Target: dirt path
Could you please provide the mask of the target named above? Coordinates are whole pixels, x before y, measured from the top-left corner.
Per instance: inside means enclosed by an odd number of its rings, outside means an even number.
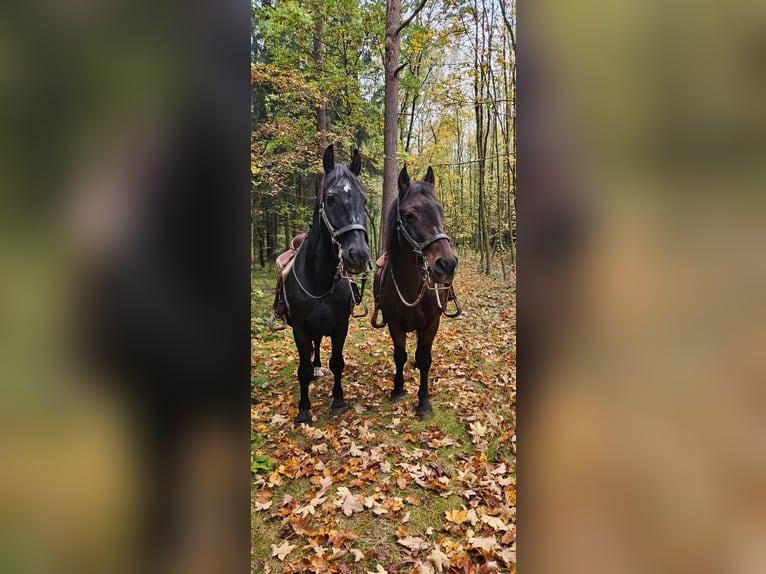
[[[371,329],[369,318],[353,319],[345,349],[344,394],[351,407],[341,418],[330,417],[332,377],[326,365],[330,352],[329,339],[323,343],[322,358],[326,375],[311,385],[313,428],[294,429],[292,421],[297,411],[297,354],[290,329],[272,335],[265,328],[273,285],[271,273],[254,275],[252,373],[252,439],[253,463],[252,520],[252,559],[254,572],[515,572],[515,296],[513,285],[501,278],[479,275],[471,261],[462,264],[455,284],[465,313],[456,320],[443,319],[434,346],[430,388],[435,417],[423,423],[414,417],[418,375],[414,365],[415,336],[408,336],[408,363],[404,374],[408,399],[396,405],[388,401],[394,370],[391,341],[386,329]],[[369,289],[364,298],[371,301]]]

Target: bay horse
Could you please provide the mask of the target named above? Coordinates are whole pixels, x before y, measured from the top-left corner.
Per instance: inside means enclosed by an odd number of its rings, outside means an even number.
[[[355,297],[354,284],[350,275],[366,272],[370,256],[364,207],[368,197],[358,177],[361,170],[361,157],[355,149],[350,167],[335,163],[332,144],[325,151],[323,157],[324,176],[316,200],[312,226],[300,245],[289,269],[284,274],[284,293],[287,305],[287,322],[292,326],[294,339],[299,355],[298,379],[300,386],[299,410],[294,422],[297,427],[302,423],[311,424],[309,392],[309,384],[315,374],[314,367],[319,367],[319,349],[323,336],[330,336],[332,343],[332,351],[329,366],[334,378],[331,413],[337,415],[347,411],[340,382],[345,363],[342,355],[352,310],[362,297]],[[312,366],[312,349],[315,353]]]
[[[430,165],[424,180],[411,182],[405,165],[398,177],[398,196],[392,203],[387,213],[388,235],[385,239],[386,251],[378,262],[373,285],[375,307],[371,321],[373,327],[380,328],[387,325],[393,342],[396,372],[390,397],[393,402],[402,401],[405,395],[403,369],[407,359],[406,340],[408,332],[417,331],[416,365],[421,373],[416,414],[422,421],[431,417],[432,409],[429,398],[428,379],[432,358],[432,344],[440,324],[441,316],[456,317],[461,310],[452,286],[458,263],[444,228],[443,209],[434,196],[435,177]],[[453,301],[457,309],[453,312],[447,312],[448,301]],[[383,321],[377,322],[378,311],[382,311]]]

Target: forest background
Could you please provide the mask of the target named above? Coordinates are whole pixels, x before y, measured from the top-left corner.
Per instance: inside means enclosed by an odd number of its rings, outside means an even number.
[[[270,266],[293,236],[308,229],[321,174],[321,152],[333,142],[338,160],[348,163],[352,149],[359,148],[363,157],[362,179],[370,195],[367,212],[371,249],[378,253],[383,198],[385,63],[386,14],[393,0],[256,0],[252,5],[252,203],[252,261],[260,267]],[[395,71],[399,81],[396,129],[398,170],[406,163],[412,177],[422,178],[429,164],[436,170],[436,192],[445,209],[446,227],[454,247],[479,252],[481,270],[488,274],[499,265],[505,278],[515,267],[515,2],[503,0],[428,0],[417,4],[406,2],[400,7],[403,27],[398,33],[401,43],[400,62]]]

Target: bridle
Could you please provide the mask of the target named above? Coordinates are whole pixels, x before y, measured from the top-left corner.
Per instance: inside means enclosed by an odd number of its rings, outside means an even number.
[[[361,275],[361,292],[357,300],[355,293],[360,289],[356,289],[355,278],[351,275],[346,273],[343,262],[342,246],[338,240],[342,235],[351,231],[358,230],[364,231],[365,235],[365,240],[368,241],[368,232],[366,226],[360,223],[353,223],[336,230],[330,222],[325,209],[324,197],[319,207],[319,212],[321,220],[330,234],[331,242],[337,251],[338,265],[335,276],[329,289],[321,295],[314,295],[302,284],[295,270],[295,265],[290,269],[298,285],[305,294],[314,299],[321,299],[333,292],[338,278],[347,279],[350,283],[352,298],[352,317],[364,317],[368,311],[366,304],[362,300],[365,285],[367,277],[367,269]],[[353,313],[353,308],[360,304],[363,304],[363,313],[358,315]]]
[[[454,314],[446,314],[450,292],[457,303],[452,285],[442,285],[434,281],[428,262],[424,254],[424,250],[436,241],[446,239],[449,243],[449,236],[442,232],[433,234],[422,242],[417,242],[407,230],[401,218],[401,212],[397,213],[397,232],[408,242],[419,261],[419,265],[421,272],[421,279],[422,285],[418,295],[413,302],[408,302],[402,293],[395,278],[393,267],[391,269],[391,275],[398,297],[404,305],[411,308],[417,306],[423,298],[427,290],[431,290],[434,294],[440,311],[449,317],[455,317],[461,313],[458,303],[458,311]],[[442,305],[439,291],[448,292],[447,301]]]
[[[319,212],[322,220],[330,234],[332,243],[337,249],[339,261],[339,265],[338,269],[341,277],[344,270],[343,270],[342,247],[338,239],[342,235],[350,231],[357,230],[364,231],[366,241],[368,241],[368,234],[366,226],[360,223],[353,223],[345,226],[337,230],[334,229],[327,216],[324,205],[324,201],[322,201],[319,208]]]
[[[411,302],[406,300],[396,280],[393,267],[388,256],[385,257],[385,261],[379,275],[380,282],[375,293],[374,309],[371,323],[374,328],[381,328],[387,326],[387,321],[378,321],[377,317],[381,309],[379,299],[385,279],[386,271],[390,270],[391,278],[400,301],[405,306],[411,308],[416,307],[422,300],[427,290],[434,292],[438,308],[442,314],[449,318],[456,318],[463,312],[452,284],[448,285],[440,285],[434,281],[427,261],[424,255],[424,250],[437,241],[443,239],[449,240],[448,234],[442,232],[433,234],[422,242],[416,241],[406,228],[403,221],[397,204],[397,214],[396,231],[399,236],[404,238],[418,259],[421,272],[421,287],[415,300]],[[447,291],[446,303],[441,302],[440,291]],[[455,311],[451,312],[447,310],[450,301],[454,301]]]
[[[413,249],[414,253],[422,259],[424,258],[423,251],[434,242],[443,239],[449,240],[447,233],[437,233],[420,243],[415,240],[407,230],[401,218],[401,214],[398,214],[397,227],[399,232],[407,241]]]

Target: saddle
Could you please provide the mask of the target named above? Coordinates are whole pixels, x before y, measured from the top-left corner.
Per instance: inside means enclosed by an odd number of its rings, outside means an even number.
[[[279,255],[276,260],[277,267],[281,276],[285,276],[289,273],[289,269],[296,253],[298,249],[306,237],[307,233],[301,233],[293,238],[290,243],[288,250],[287,250]]]
[[[289,307],[284,290],[284,281],[289,273],[293,263],[294,258],[307,233],[301,233],[292,239],[288,249],[277,257],[276,262],[278,270],[277,282],[275,288],[275,298],[272,307],[272,312],[269,321],[269,328],[273,331],[285,329],[287,325],[287,315],[289,311]],[[274,322],[275,318],[282,319],[282,325],[275,327]]]

